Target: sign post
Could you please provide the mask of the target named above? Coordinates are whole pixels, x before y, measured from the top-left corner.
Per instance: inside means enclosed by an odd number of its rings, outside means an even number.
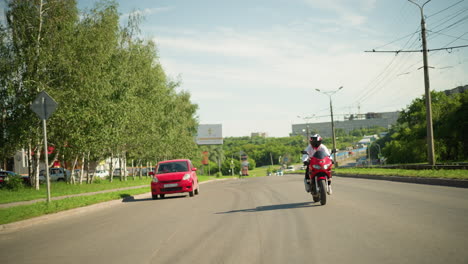
[[[49,204],[51,200],[50,185],[50,179],[48,161],[48,149],[47,136],[46,121],[55,111],[57,107],[57,103],[43,90],[36,98],[32,103],[31,108],[38,116],[43,122],[44,147],[46,171],[46,175],[47,197],[47,201]]]

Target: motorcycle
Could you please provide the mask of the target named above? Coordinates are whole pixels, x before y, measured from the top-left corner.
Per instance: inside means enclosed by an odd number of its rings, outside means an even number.
[[[313,156],[309,158],[308,171],[309,175],[311,192],[314,202],[319,202],[320,200],[321,205],[325,205],[327,201],[327,192],[329,187],[328,182],[331,177],[332,177],[331,172],[333,165],[333,163],[329,156],[323,151],[316,151]],[[307,154],[307,152],[303,151],[302,154]]]

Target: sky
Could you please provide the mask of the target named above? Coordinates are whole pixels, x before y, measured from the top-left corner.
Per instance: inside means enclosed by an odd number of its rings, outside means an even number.
[[[156,42],[160,62],[170,79],[182,81],[178,89],[190,92],[193,103],[199,106],[197,116],[200,124],[222,124],[224,137],[250,136],[251,132],[266,132],[269,137],[287,137],[291,131],[291,124],[325,122],[330,120],[329,97],[315,89],[325,92],[344,87],[332,96],[333,107],[335,120],[344,120],[345,115],[360,113],[396,111],[404,109],[415,99],[424,95],[424,81],[421,52],[405,53],[372,53],[364,51],[421,50],[420,23],[421,15],[419,7],[405,0],[240,0],[233,1],[211,0],[118,0],[122,25],[133,11],[144,16],[141,26],[141,37]],[[432,0],[425,5],[423,11],[426,18],[428,49],[468,45],[468,0]],[[430,82],[431,90],[441,91],[468,84],[468,47],[463,48],[428,52]],[[91,8],[97,0],[78,0],[79,9]],[[413,0],[422,5],[426,0]]]

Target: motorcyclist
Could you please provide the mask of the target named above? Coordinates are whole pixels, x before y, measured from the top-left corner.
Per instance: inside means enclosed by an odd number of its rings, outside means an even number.
[[[318,150],[325,152],[332,159],[330,152],[327,147],[323,144],[322,143],[322,139],[320,135],[319,134],[315,134],[310,136],[309,142],[310,144],[306,147],[305,152],[308,152],[302,156],[302,160],[306,168],[305,176],[304,180],[305,188],[306,192],[310,192],[311,188],[309,176],[309,167],[310,157],[312,157]],[[329,187],[327,192],[329,195],[332,194],[331,183],[331,177],[328,181],[328,183]]]

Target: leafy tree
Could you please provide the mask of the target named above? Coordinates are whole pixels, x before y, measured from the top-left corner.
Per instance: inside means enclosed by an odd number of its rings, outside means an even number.
[[[92,9],[79,13],[75,1],[47,0],[9,0],[7,11],[8,24],[0,27],[0,94],[2,98],[0,140],[2,144],[0,154],[3,161],[17,150],[30,145],[38,166],[41,144],[40,123],[28,106],[40,90],[46,90],[59,104],[57,111],[48,121],[49,142],[55,146],[56,156],[74,167],[79,160],[83,169],[84,164],[91,164],[110,156],[120,158],[124,172],[127,158],[136,159],[141,163],[168,158],[195,157],[197,148],[192,139],[198,124],[196,118],[197,105],[191,103],[189,93],[176,90],[180,83],[168,80],[159,62],[155,43],[138,38],[138,17],[132,17],[128,25],[122,28],[119,23],[118,5],[113,1],[100,1]]]
[[[448,96],[441,92],[435,92],[431,92],[433,116],[433,123],[435,146],[435,152],[437,160],[449,161],[450,160],[464,160],[468,158],[467,139],[467,123],[466,118],[468,103],[468,92]],[[426,114],[425,101],[424,96],[414,100],[406,109],[402,111],[397,122],[397,126],[393,129],[388,137],[379,141],[383,147],[384,144],[383,152],[389,163],[410,163],[423,162],[427,161],[426,119]]]

